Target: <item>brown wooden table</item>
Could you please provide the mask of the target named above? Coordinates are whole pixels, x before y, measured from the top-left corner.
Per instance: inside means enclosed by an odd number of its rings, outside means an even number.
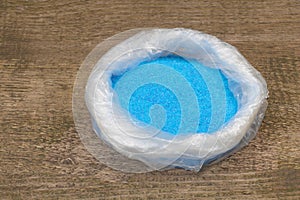
[[[68,0],[56,1],[22,1],[0,0],[0,166],[0,199],[79,199],[86,198],[121,199],[125,198],[174,199],[227,199],[300,199],[300,89],[300,0],[246,1],[237,0],[221,1],[156,1],[152,0],[142,1],[133,0],[91,1]],[[128,174],[113,170],[100,163],[89,154],[81,143],[75,129],[72,114],[72,90],[77,71],[87,54],[102,40],[119,32],[138,27],[185,27],[203,31],[214,35],[238,48],[241,52],[265,77],[270,92],[269,105],[265,118],[256,138],[247,147],[225,160],[205,169],[199,173],[177,170],[139,174]]]

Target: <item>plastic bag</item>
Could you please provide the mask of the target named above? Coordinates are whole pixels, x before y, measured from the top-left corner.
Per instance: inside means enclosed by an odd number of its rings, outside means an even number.
[[[85,102],[89,112],[94,131],[103,142],[101,145],[117,154],[125,156],[119,159],[109,153],[95,153],[96,144],[92,148],[99,160],[116,169],[132,172],[141,172],[166,169],[179,167],[189,170],[199,171],[203,165],[218,161],[236,151],[247,144],[255,135],[262,121],[267,105],[268,90],[265,82],[259,72],[255,70],[235,48],[213,36],[197,31],[186,29],[178,28],[174,29],[147,29],[128,34],[129,38],[122,41],[122,37],[117,37],[117,44],[104,53],[94,66],[88,78],[85,90]],[[138,67],[141,63],[170,55],[177,55],[196,65],[197,61],[211,68],[220,69],[228,79],[229,88],[238,102],[238,110],[234,117],[219,129],[210,134],[194,132],[172,135],[154,127],[141,125],[131,118],[129,113],[121,107],[116,99],[117,95],[112,87],[111,78],[113,74],[121,74],[132,68]],[[95,140],[81,135],[85,145],[90,145]],[[141,161],[137,164],[134,160]]]

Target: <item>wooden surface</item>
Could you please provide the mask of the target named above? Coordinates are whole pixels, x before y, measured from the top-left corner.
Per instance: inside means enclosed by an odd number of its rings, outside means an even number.
[[[0,0],[0,166],[0,199],[79,199],[86,198],[121,199],[125,198],[176,199],[300,199],[300,101],[299,81],[300,65],[300,0],[287,1],[281,0],[251,2],[238,0],[220,1],[141,1],[119,0],[105,1],[73,1],[69,0],[55,1],[22,1]],[[102,40],[119,32],[138,27],[185,27],[203,31],[214,35],[238,48],[241,52],[265,77],[270,92],[269,105],[265,118],[256,138],[245,148],[229,158],[198,173],[179,170],[141,174],[127,174],[113,170],[101,164],[88,153],[82,145],[74,127],[72,115],[72,90],[76,75],[81,63],[90,51]]]

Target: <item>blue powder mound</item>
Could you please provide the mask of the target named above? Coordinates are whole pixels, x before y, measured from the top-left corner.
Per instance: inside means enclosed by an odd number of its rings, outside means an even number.
[[[111,76],[111,84],[117,95],[119,104],[126,110],[127,110],[134,119],[174,135],[185,133],[212,133],[219,129],[235,115],[238,108],[237,101],[228,87],[228,80],[220,70],[207,67],[200,63],[195,61],[189,61],[181,57],[172,55],[173,56],[161,57],[153,61],[140,63],[139,66],[129,69],[122,73],[116,73]]]

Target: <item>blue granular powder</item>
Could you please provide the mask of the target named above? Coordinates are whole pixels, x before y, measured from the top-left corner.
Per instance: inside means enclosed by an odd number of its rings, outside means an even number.
[[[130,112],[132,118],[146,125],[149,125],[174,135],[184,133],[212,133],[219,129],[235,115],[238,108],[237,101],[228,86],[228,80],[220,70],[208,67],[198,62],[187,60],[181,57],[173,56],[161,57],[152,61],[142,63],[121,73],[116,73],[111,76],[111,84],[117,95],[118,101],[122,108]]]

